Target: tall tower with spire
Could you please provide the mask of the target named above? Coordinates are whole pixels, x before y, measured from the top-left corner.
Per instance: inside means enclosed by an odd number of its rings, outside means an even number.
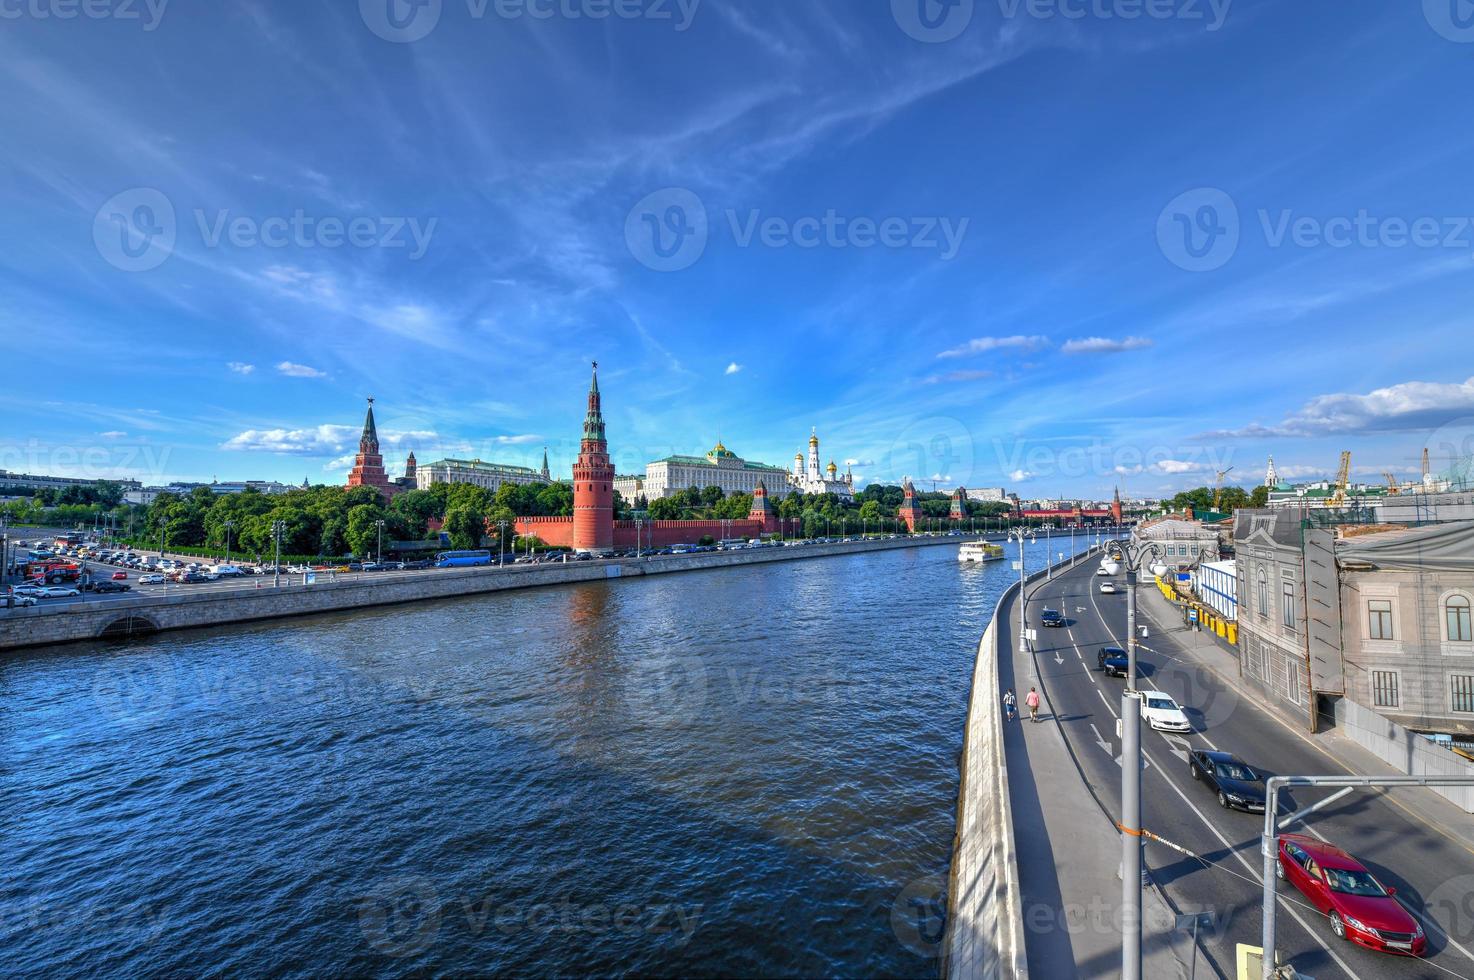
[[[823,478],[819,448],[820,444],[817,434],[816,428],[813,428],[809,442],[808,463],[808,478],[811,483],[819,483]]]
[[[1278,485],[1279,481],[1272,454],[1268,459],[1268,463],[1264,486],[1272,489]]]
[[[374,398],[369,398],[366,416],[354,465],[347,482],[347,487],[372,486],[388,497],[400,488],[391,482],[385,470],[379,444],[373,410]]]
[[[952,495],[949,512],[949,520],[953,522],[961,522],[967,519],[966,498],[966,489],[959,486]]]
[[[552,482],[550,472],[548,453],[547,447],[544,447],[541,472],[540,475],[543,482],[548,483]]]
[[[573,546],[578,552],[599,552],[611,550],[613,546],[613,482],[615,475],[608,452],[597,377],[597,362],[594,362],[586,416],[578,457],[573,468],[574,492],[574,513]]]
[[[763,533],[771,534],[779,531],[779,524],[778,519],[767,496],[765,482],[760,478],[754,491],[752,505],[747,520],[760,522]]]
[[[914,532],[920,516],[916,503],[915,492],[911,481],[908,476],[903,483],[904,498],[898,512],[899,519],[906,525],[908,532]]]
[[[1123,509],[1118,485],[1114,490],[1113,501],[1111,507],[1111,511],[1113,519],[1113,524],[1118,527],[1122,525],[1123,521]]]

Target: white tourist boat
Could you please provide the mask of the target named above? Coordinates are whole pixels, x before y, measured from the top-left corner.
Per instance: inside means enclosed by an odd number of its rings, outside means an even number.
[[[957,560],[964,562],[984,562],[1004,559],[1004,549],[999,545],[989,542],[977,541],[963,544],[960,549]]]

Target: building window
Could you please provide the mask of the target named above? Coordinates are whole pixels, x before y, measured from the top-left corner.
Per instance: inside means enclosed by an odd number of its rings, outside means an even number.
[[[1293,582],[1286,581],[1282,583],[1282,622],[1284,626],[1292,630],[1296,628],[1296,612],[1295,587]]]
[[[1376,640],[1394,640],[1392,616],[1392,602],[1388,600],[1368,600],[1368,611],[1369,638]]]
[[[1474,713],[1474,675],[1455,674],[1450,676],[1451,695],[1451,707],[1453,712],[1468,713]]]
[[[1445,602],[1445,612],[1447,640],[1451,642],[1474,642],[1474,633],[1471,633],[1471,608],[1469,599],[1461,595],[1453,595]]]
[[[1373,703],[1375,707],[1399,707],[1398,673],[1394,671],[1387,671],[1373,670],[1372,675],[1372,681]]]
[[[1287,658],[1285,663],[1286,671],[1286,691],[1288,699],[1292,702],[1297,704],[1301,703],[1300,688],[1300,681],[1297,661]]]
[[[1261,618],[1267,618],[1269,605],[1267,585],[1267,577],[1265,572],[1262,568],[1258,571],[1257,582],[1257,600],[1258,598],[1257,610]]]

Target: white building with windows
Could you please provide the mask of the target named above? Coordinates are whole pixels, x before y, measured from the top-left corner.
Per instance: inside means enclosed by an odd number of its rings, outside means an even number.
[[[504,483],[526,485],[551,482],[545,463],[542,472],[525,467],[472,460],[444,459],[433,463],[418,465],[416,473],[416,485],[418,489],[427,489],[436,484],[471,484],[494,492]]]
[[[790,492],[787,472],[783,468],[742,459],[720,442],[704,456],[674,455],[648,464],[643,481],[636,477],[618,477],[614,485],[629,502],[639,495],[651,500],[673,496],[689,488],[719,487],[727,495],[738,493],[752,494],[760,481],[764,481],[768,497],[781,498]]]
[[[1139,544],[1152,544],[1159,547],[1163,563],[1181,571],[1206,562],[1219,561],[1220,535],[1216,527],[1178,515],[1170,515],[1140,523],[1132,529],[1132,540]]]
[[[969,500],[977,502],[1012,502],[1004,487],[994,488],[967,488],[966,492]]]

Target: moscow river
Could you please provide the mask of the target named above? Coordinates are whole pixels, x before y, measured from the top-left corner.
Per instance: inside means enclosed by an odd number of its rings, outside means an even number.
[[[1018,576],[1007,561],[961,566],[949,545],[494,595],[148,638],[128,645],[79,645],[14,654],[0,661],[4,881],[0,881],[2,974],[388,976],[472,973],[935,976],[957,802],[958,762],[975,648],[1002,589]],[[1030,547],[1030,569],[1041,565],[1044,541]]]

